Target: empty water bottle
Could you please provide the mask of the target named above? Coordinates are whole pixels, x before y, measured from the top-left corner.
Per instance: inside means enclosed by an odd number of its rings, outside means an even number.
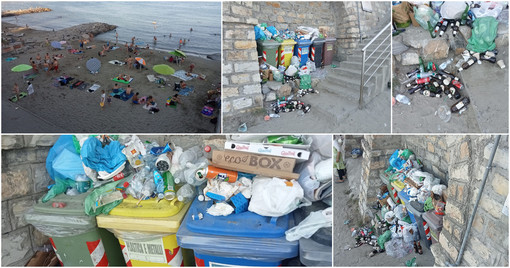
[[[450,58],[450,59],[446,61],[441,64],[440,63],[439,69],[443,70],[446,69],[447,66],[453,62],[453,58]]]
[[[183,152],[179,159],[179,160],[181,167],[185,167],[187,163],[194,163],[197,159],[203,155],[203,151],[199,146],[195,146]]]
[[[178,201],[182,202],[187,203],[192,201],[195,195],[195,192],[194,187],[188,184],[184,184],[177,192],[177,197]]]
[[[408,97],[405,96],[400,94],[397,94],[395,98],[398,102],[404,104],[411,105],[411,103]]]

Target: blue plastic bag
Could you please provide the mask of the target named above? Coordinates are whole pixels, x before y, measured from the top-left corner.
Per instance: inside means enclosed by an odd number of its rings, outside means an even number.
[[[66,179],[68,178],[74,180],[75,176],[81,174],[85,174],[80,156],[77,152],[73,142],[73,135],[62,135],[56,142],[50,150],[46,159],[46,169],[50,176],[53,180],[58,179]]]
[[[390,165],[398,170],[400,170],[403,168],[403,164],[407,161],[402,159],[399,156],[399,150],[397,149],[391,156],[389,160]]]
[[[266,28],[271,34],[276,35],[278,34],[278,31],[277,30],[274,26],[270,26]]]
[[[266,40],[266,36],[264,32],[260,27],[256,26],[254,26],[255,34],[255,39],[258,40]]]
[[[123,146],[117,141],[112,141],[104,147],[102,147],[102,143],[96,138],[90,136],[84,143],[81,150],[81,154],[83,163],[88,167],[97,171],[104,171],[110,173],[117,169],[127,160],[126,156],[122,152]]]

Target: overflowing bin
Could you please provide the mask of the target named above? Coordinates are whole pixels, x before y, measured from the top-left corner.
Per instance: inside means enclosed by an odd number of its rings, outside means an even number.
[[[123,202],[111,211],[109,215],[101,215],[97,216],[97,222],[100,227],[109,229],[117,236],[125,261],[128,266],[183,266],[184,260],[181,248],[178,246],[175,234],[179,227],[189,206],[175,199],[171,201],[163,200],[151,199],[139,201],[131,196],[123,200]]]
[[[443,217],[442,215],[438,215],[433,211],[429,211],[423,214],[423,219],[426,223],[426,227],[428,232],[431,237],[432,244],[433,243],[437,243],[439,240],[439,236],[443,226]]]
[[[32,225],[43,234],[50,237],[50,241],[59,260],[65,266],[125,266],[124,259],[118,241],[113,234],[104,229],[98,227],[96,223],[96,217],[86,215],[84,211],[84,201],[90,192],[74,196],[70,196],[63,194],[55,196],[50,202],[42,203],[40,199],[36,205],[25,214],[25,220]]]
[[[211,206],[212,202],[201,202],[195,199],[177,233],[177,240],[179,245],[184,248],[193,249],[197,266],[222,266],[226,265],[247,266],[278,266],[286,259],[296,257],[298,253],[298,241],[290,242],[285,239],[285,232],[294,225],[293,213],[276,218],[261,216],[250,211],[218,217],[207,214],[207,208]]]
[[[294,47],[296,44],[295,40],[287,39],[282,42],[279,49],[279,66],[283,66],[286,68],[290,65],[292,56],[293,56],[294,52]]]
[[[280,43],[274,40],[257,40],[257,46],[258,56],[262,58],[264,63],[268,64],[275,67],[278,67],[278,64],[279,60],[278,55],[280,44]]]
[[[312,43],[310,40],[298,40],[297,39],[294,51],[294,55],[298,57],[300,61],[300,63],[299,67],[305,66],[307,62],[309,57],[309,53],[310,47]]]
[[[323,64],[323,46],[324,48],[325,39],[323,38],[318,38],[313,41],[313,42],[310,48],[310,60],[314,62],[316,67],[321,67]]]
[[[334,43],[336,42],[336,38],[328,37],[325,40],[324,44],[323,53],[323,64],[324,66],[331,65],[333,60],[334,52]]]

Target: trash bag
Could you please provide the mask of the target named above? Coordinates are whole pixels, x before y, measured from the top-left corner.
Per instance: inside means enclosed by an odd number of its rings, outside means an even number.
[[[273,35],[278,35],[278,31],[274,26],[270,26],[265,29],[267,30]]]
[[[296,226],[290,229],[285,232],[287,242],[288,241],[295,241],[301,238],[309,238],[316,232],[321,228],[326,227],[332,227],[332,208],[330,207],[323,210],[316,211],[312,212],[302,221]]]
[[[382,235],[378,237],[377,242],[381,249],[385,249],[385,243],[390,240],[391,240],[391,232],[390,230],[386,230]]]
[[[398,24],[406,24],[407,26],[403,26],[399,25],[396,27],[406,27],[409,25],[410,21],[409,12],[409,4],[406,2],[402,2],[402,3],[395,5],[392,6],[392,19]]]
[[[65,192],[68,188],[72,188],[75,184],[74,180],[56,178],[55,180],[55,184],[53,185],[42,199],[43,204],[44,203],[50,200],[56,196]]]
[[[404,206],[401,204],[400,204],[392,211],[394,212],[396,217],[400,220],[401,220],[407,216],[407,211],[405,211]]]
[[[146,149],[144,145],[140,139],[136,135],[132,135],[130,139],[126,142],[124,143],[126,147],[122,149],[122,152],[126,157],[130,164],[133,168],[137,168],[143,166],[144,164],[143,158],[147,153]]]
[[[97,138],[91,137],[86,140],[82,147],[81,154],[83,163],[88,167],[93,169],[97,171],[104,171],[110,173],[118,169],[123,165],[124,165],[127,158],[122,152],[123,146],[117,141],[112,141],[104,147],[102,147],[102,144]]]
[[[401,170],[403,167],[403,165],[406,161],[400,158],[399,155],[399,150],[397,149],[390,157],[389,162],[391,166],[398,170]]]
[[[418,8],[414,7],[415,18],[418,23],[419,23],[421,27],[428,31],[428,23],[427,23],[429,20],[431,25],[436,25],[436,23],[440,20],[439,15],[435,13],[433,9],[425,5],[420,5]]]
[[[122,203],[122,200],[118,200],[100,207],[96,207],[96,203],[100,198],[104,194],[110,193],[114,191],[117,185],[122,185],[125,181],[130,180],[133,176],[129,176],[118,181],[114,181],[103,185],[99,187],[94,189],[86,198],[84,202],[84,209],[86,214],[90,216],[96,216],[101,214],[105,214],[107,215],[110,211],[121,203]]]
[[[428,197],[424,204],[424,211],[426,212],[430,210],[434,210],[434,207],[432,203],[432,198],[430,197]]]
[[[498,18],[500,14],[504,8],[504,4],[506,7],[507,3],[494,1],[484,1],[480,3],[480,8],[472,8],[471,10],[476,18],[480,18],[490,16],[496,18]]]
[[[266,40],[266,36],[263,30],[258,26],[254,26],[255,34],[255,40]]]
[[[274,177],[275,178],[261,177],[258,176],[253,179],[252,196],[248,209],[250,211],[258,214],[262,216],[279,217],[287,214],[302,206],[312,205],[311,202],[304,198],[304,192],[300,185],[297,181],[289,181]]]
[[[74,179],[76,175],[84,174],[84,170],[83,168],[81,159],[79,154],[77,153],[74,140],[72,135],[63,135],[59,137],[59,138],[50,150],[46,159],[46,167],[47,171],[52,179],[55,180],[56,178],[63,179],[69,178],[70,179]]]
[[[440,9],[441,17],[445,19],[460,19],[462,16],[466,7],[466,3],[465,2],[451,1],[446,1],[441,5]]]
[[[300,78],[300,89],[310,89],[311,87],[311,77],[308,73],[307,75],[302,75]]]
[[[497,35],[498,21],[493,17],[489,16],[487,17],[477,18],[473,23],[472,35],[468,42],[466,49],[469,50],[480,53],[485,52],[489,50],[493,50],[496,48],[495,39]]]
[[[322,161],[315,165],[315,176],[319,182],[326,182],[331,180],[332,178],[331,168],[333,165],[333,161],[332,157]]]
[[[279,71],[273,71],[273,79],[278,82],[281,82],[284,78],[283,73]]]
[[[24,215],[25,221],[33,226],[44,235],[50,237],[72,237],[87,233],[96,229],[97,227],[95,217],[74,215],[59,215],[57,221],[55,214],[34,211],[31,207]]]
[[[385,243],[385,248],[387,255],[397,258],[401,258],[405,256],[413,251],[413,245],[412,243],[406,242],[401,238],[393,238],[393,239]]]
[[[300,58],[299,58],[296,56],[292,56],[291,61],[291,65],[295,66],[299,66],[300,62]]]
[[[294,65],[290,65],[285,72],[285,75],[293,77],[298,71],[298,70]]]

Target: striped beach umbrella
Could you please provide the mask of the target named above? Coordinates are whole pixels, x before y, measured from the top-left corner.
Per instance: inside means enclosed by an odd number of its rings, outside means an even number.
[[[101,62],[96,58],[91,58],[86,62],[86,66],[88,70],[92,72],[98,72],[101,66]]]
[[[145,60],[144,59],[140,57],[136,57],[135,60],[139,62],[141,64],[145,66],[146,64]]]

